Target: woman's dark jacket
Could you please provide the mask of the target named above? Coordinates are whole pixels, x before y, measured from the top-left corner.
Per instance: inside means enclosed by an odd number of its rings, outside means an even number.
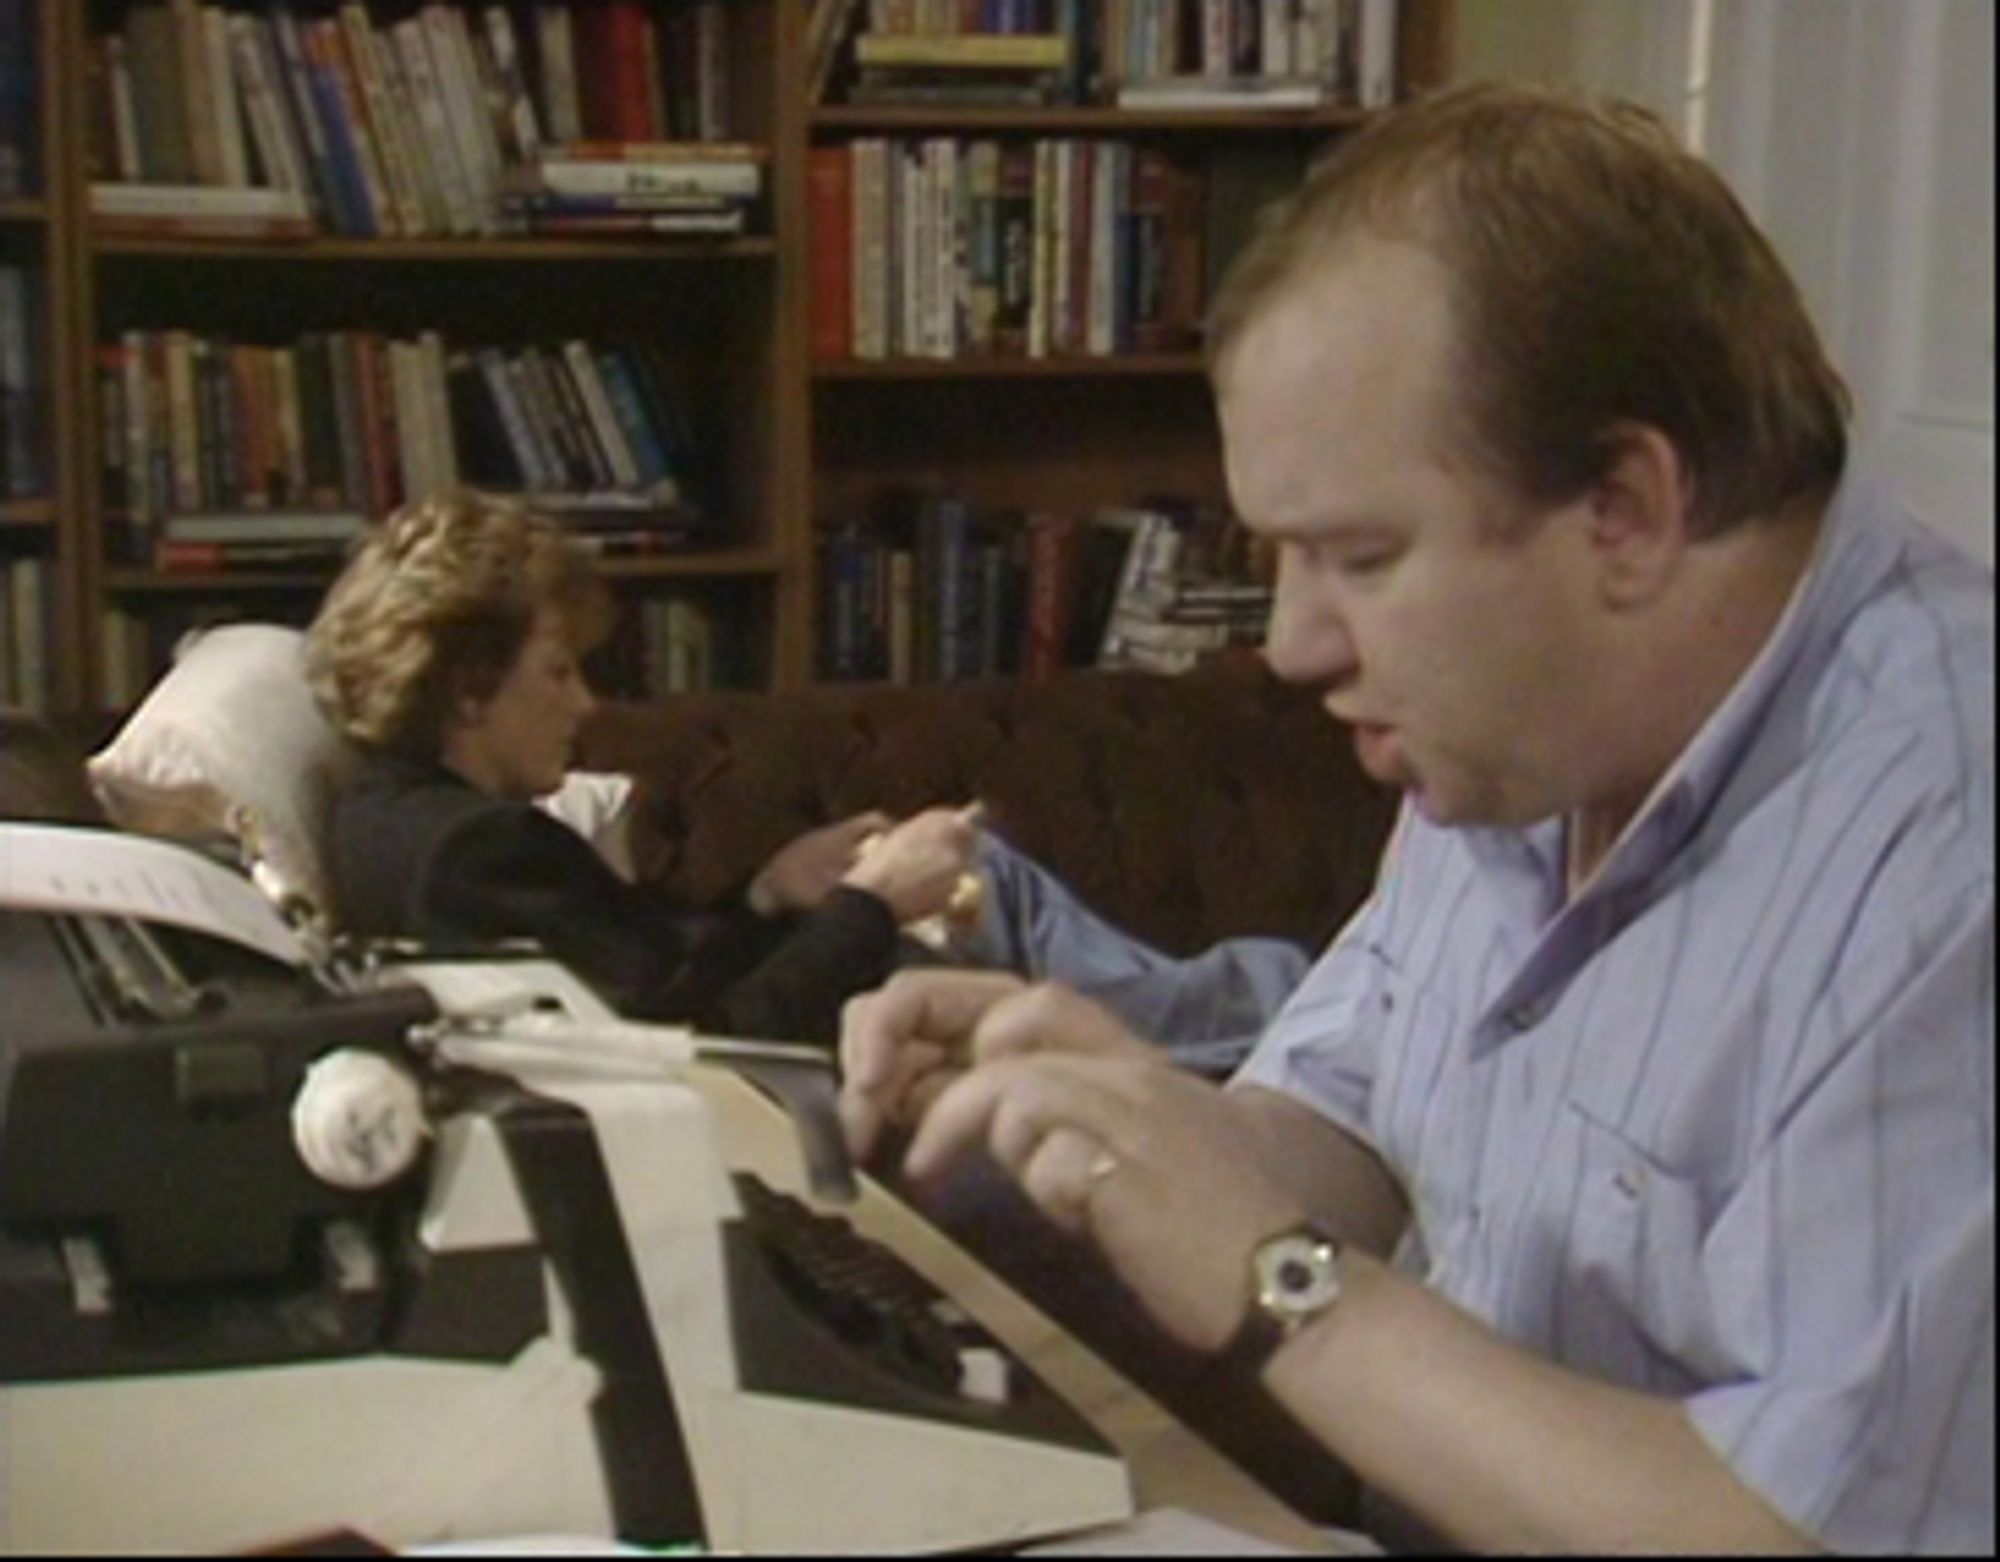
[[[591,983],[611,1005],[630,1017],[686,1023],[717,1035],[833,1043],[844,999],[885,981],[897,952],[898,930],[886,905],[872,894],[841,886],[809,914],[771,920],[744,907],[717,914],[690,913],[653,887],[629,885],[575,831],[530,803],[490,797],[444,767],[374,755],[336,799],[330,829],[330,865],[341,926],[358,935],[412,937],[445,945],[529,936]]]

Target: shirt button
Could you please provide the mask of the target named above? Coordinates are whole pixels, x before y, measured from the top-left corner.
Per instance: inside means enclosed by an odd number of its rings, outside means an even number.
[[[1546,1003],[1535,1000],[1527,1000],[1513,1006],[1503,1015],[1503,1021],[1509,1030],[1518,1034],[1532,1029],[1541,1022],[1547,1011]]]

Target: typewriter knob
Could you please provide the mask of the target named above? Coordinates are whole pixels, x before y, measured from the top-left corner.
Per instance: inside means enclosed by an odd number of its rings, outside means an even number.
[[[308,1066],[292,1108],[293,1138],[304,1165],[325,1183],[348,1191],[383,1187],[404,1173],[416,1160],[429,1129],[418,1084],[408,1071],[378,1052],[347,1047],[324,1055]]]

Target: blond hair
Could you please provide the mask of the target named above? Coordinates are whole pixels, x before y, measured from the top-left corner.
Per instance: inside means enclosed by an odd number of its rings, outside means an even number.
[[[1669,437],[1694,477],[1696,527],[1711,533],[1834,485],[1845,464],[1850,401],[1776,252],[1713,169],[1680,146],[1657,117],[1632,104],[1546,89],[1485,82],[1448,90],[1375,121],[1312,170],[1298,193],[1272,209],[1218,290],[1207,325],[1211,370],[1222,387],[1234,348],[1258,316],[1298,284],[1337,265],[1349,246],[1372,239],[1415,243],[1437,257],[1450,275],[1454,342],[1447,430],[1473,465],[1524,504],[1551,507],[1583,494],[1617,457],[1619,424],[1651,425]]]
[[[368,536],[331,588],[306,638],[306,677],[321,708],[346,737],[365,746],[434,759],[456,700],[490,695],[513,666],[544,608],[560,612],[573,639],[586,644],[602,632],[610,604],[589,555],[564,533],[558,522],[514,503],[467,489],[407,505],[389,516]]]

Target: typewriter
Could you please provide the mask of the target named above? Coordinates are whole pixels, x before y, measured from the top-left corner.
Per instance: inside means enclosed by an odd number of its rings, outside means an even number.
[[[344,1532],[389,1547],[539,1534],[753,1551],[932,1550],[1002,1546],[1129,1516],[1130,1482],[1117,1453],[962,1302],[893,1246],[917,1220],[844,1163],[825,1063],[795,1050],[622,1022],[565,968],[537,958],[420,959],[327,978],[196,930],[5,905],[0,909],[0,1545],[20,1551],[266,1548]]]

